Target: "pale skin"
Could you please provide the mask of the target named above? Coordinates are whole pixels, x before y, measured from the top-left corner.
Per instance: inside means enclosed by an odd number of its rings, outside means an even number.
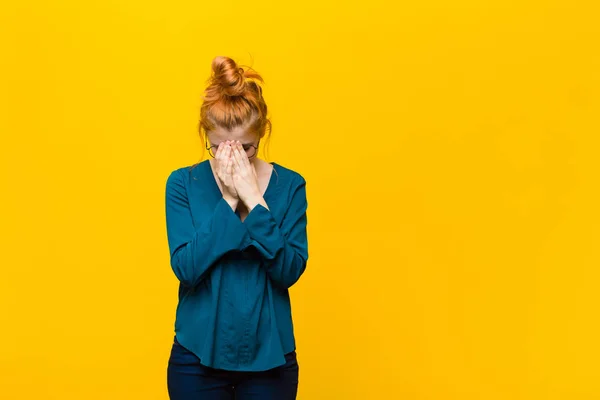
[[[214,131],[209,135],[211,143],[219,143],[214,160],[210,160],[211,164],[224,198],[233,210],[239,209],[242,222],[250,211],[259,204],[268,209],[268,205],[264,199],[263,195],[268,184],[272,170],[272,165],[254,156],[250,160],[241,143],[246,144],[249,151],[254,151],[247,144],[257,144],[259,138],[254,135],[248,134],[241,129],[233,132],[225,131]],[[238,139],[219,141],[219,137],[239,136]]]

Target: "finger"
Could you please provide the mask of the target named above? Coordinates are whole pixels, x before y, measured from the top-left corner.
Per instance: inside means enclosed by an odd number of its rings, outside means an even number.
[[[232,179],[235,183],[240,176],[240,173],[238,165],[232,160]]]
[[[222,169],[220,161],[220,152],[219,147],[214,155],[216,170],[218,176],[220,177],[222,172]]]
[[[223,169],[223,157],[224,151],[221,144],[220,144],[217,151],[217,154],[215,154],[215,158],[217,163],[219,174],[222,176],[224,170]]]
[[[243,163],[247,168],[250,168],[250,164],[251,164],[245,151],[243,148],[243,147],[239,141],[237,144],[237,148],[238,148],[242,157]]]
[[[230,145],[226,144],[225,146],[225,150],[223,153],[223,157],[222,157],[224,164],[230,158],[231,152],[232,150]]]
[[[219,160],[221,167],[221,169],[224,176],[227,172],[227,162],[230,157],[229,156],[231,149],[229,145],[225,144],[221,144],[223,148],[221,151],[220,160]]]
[[[217,151],[215,155],[215,159],[220,163],[221,159],[222,159],[223,151],[223,145],[224,144],[220,143],[217,149]]]
[[[215,158],[217,158],[221,155],[223,148],[223,143],[221,142],[217,148],[217,152],[215,154]]]
[[[227,161],[227,165],[226,172],[228,176],[232,174],[233,170],[232,161],[230,157]]]
[[[234,161],[234,165],[237,167],[238,173],[242,171],[242,165],[241,156],[239,153],[238,149],[234,146],[233,145],[232,150]]]
[[[239,148],[241,152],[242,152],[244,157],[243,157],[245,162],[248,167],[250,167],[252,163],[251,163],[249,158],[248,157],[246,152],[243,147],[241,143],[239,143]]]
[[[251,164],[245,150],[244,150],[242,145],[239,141],[237,144],[238,150],[239,151],[242,165],[250,172],[251,170]]]
[[[231,158],[231,154],[233,151],[233,149],[228,144],[227,148],[227,152],[225,155],[225,160],[224,162],[228,164],[233,164]]]

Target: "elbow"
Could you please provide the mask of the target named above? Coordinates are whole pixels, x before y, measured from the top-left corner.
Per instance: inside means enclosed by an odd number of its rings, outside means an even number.
[[[193,270],[192,266],[186,262],[185,257],[181,257],[181,251],[177,251],[171,256],[170,263],[172,269],[176,277],[179,281],[183,285],[187,287],[191,287],[195,285],[195,280],[191,273]]]
[[[287,268],[283,267],[278,270],[273,268],[269,270],[272,281],[283,289],[288,289],[292,287],[300,278],[303,274],[306,269],[307,261],[299,257],[297,261],[292,264]]]

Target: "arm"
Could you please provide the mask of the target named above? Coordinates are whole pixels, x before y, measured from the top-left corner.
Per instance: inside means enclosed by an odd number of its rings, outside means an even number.
[[[301,176],[293,189],[291,200],[286,211],[280,228],[268,208],[259,203],[254,206],[243,222],[247,229],[251,238],[250,245],[254,246],[266,261],[265,265],[271,280],[283,288],[287,289],[296,283],[305,270],[308,258],[307,228],[307,214],[306,181]]]
[[[225,199],[221,198],[214,209],[202,222],[200,226],[194,226],[185,187],[179,170],[171,173],[167,180],[166,187],[166,224],[171,266],[176,276],[182,284],[192,287],[196,285],[205,278],[211,267],[215,265],[223,255],[232,250],[244,248],[249,242],[249,237],[246,229],[242,222]]]

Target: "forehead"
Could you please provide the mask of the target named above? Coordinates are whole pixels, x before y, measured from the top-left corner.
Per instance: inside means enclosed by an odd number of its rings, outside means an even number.
[[[226,140],[238,140],[243,143],[248,143],[253,142],[256,138],[256,134],[249,131],[247,127],[241,126],[228,130],[221,127],[217,127],[213,130],[207,133],[208,139],[213,143],[219,143]]]

